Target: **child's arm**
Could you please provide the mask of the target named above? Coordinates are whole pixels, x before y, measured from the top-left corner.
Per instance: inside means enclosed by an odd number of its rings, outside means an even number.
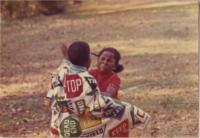
[[[119,88],[120,87],[113,84],[110,84],[107,88],[105,92],[101,94],[103,94],[103,95],[115,98],[117,95]]]
[[[62,44],[60,48],[61,50],[61,52],[65,59],[68,59],[68,46],[64,44]]]
[[[53,91],[51,81],[49,84],[49,89],[46,94],[46,95],[43,100],[43,104],[45,107],[50,108],[51,106],[51,100],[53,95]]]
[[[47,107],[51,107],[52,104],[54,100],[55,96],[55,92],[54,88],[58,86],[62,86],[62,82],[61,84],[60,77],[56,74],[51,74],[51,82],[50,87],[47,93],[45,98],[44,99],[44,103],[43,104]]]
[[[53,97],[53,94],[52,96],[53,91],[54,90],[50,89],[49,90],[47,93],[46,97],[44,99],[44,103],[43,103],[46,107],[50,108],[51,106],[52,101]]]
[[[106,96],[108,96],[114,98],[118,98],[118,93],[121,81],[120,80],[118,77],[116,77],[112,79],[105,92],[103,93],[102,94]]]
[[[144,129],[146,125],[149,121],[150,119],[150,115],[134,105],[129,104],[129,103],[117,100],[112,99],[111,97],[105,96],[104,96],[99,93],[97,96],[99,97],[97,99],[96,97],[95,103],[98,103],[99,103],[98,106],[96,105],[97,108],[94,108],[94,111],[91,113],[98,118],[113,118],[119,120],[122,118],[126,118],[129,120],[130,128],[136,127],[142,129]]]
[[[66,69],[68,69],[71,63],[67,61],[63,63],[57,70],[57,71],[52,74],[51,75],[51,80],[49,89],[45,98],[44,97],[44,102],[43,104],[47,107],[51,107],[53,102],[55,99],[54,100],[56,93],[57,92],[53,89],[58,86],[62,86],[62,82],[61,82],[65,73],[69,70]]]

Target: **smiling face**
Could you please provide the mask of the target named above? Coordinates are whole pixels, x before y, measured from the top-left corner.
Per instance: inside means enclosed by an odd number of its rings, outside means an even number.
[[[97,63],[97,64],[99,71],[105,74],[113,71],[116,67],[115,63],[116,63],[114,56],[114,55],[113,53],[108,51],[104,51],[99,57]]]

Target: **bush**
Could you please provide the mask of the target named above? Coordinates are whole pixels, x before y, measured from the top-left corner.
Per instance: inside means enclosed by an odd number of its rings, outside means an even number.
[[[65,11],[67,4],[67,0],[58,0],[54,1],[50,0],[40,1],[41,0],[35,1],[31,1],[23,0],[19,1],[3,0],[5,1],[1,1],[1,9],[2,17],[7,19],[20,18],[28,17],[42,13],[43,14],[48,15],[60,13]]]

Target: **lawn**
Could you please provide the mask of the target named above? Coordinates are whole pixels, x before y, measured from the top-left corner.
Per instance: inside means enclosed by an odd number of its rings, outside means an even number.
[[[77,7],[76,12],[72,9],[65,13],[60,15],[48,16],[39,16],[31,18],[11,21],[12,22],[3,21],[1,25],[1,63],[0,68],[1,80],[0,87],[1,91],[0,96],[0,136],[35,137],[46,137],[49,126],[50,113],[42,104],[42,100],[48,88],[50,77],[50,73],[56,69],[60,63],[62,58],[59,48],[59,45],[64,42],[70,43],[76,40],[83,40],[89,42],[93,52],[98,52],[101,48],[110,46],[118,49],[121,53],[125,70],[120,75],[122,82],[120,93],[120,99],[136,105],[148,112],[151,116],[151,120],[145,130],[141,130],[135,129],[131,131],[130,137],[192,137],[196,138],[198,135],[198,108],[199,104],[198,99],[198,38],[197,34],[198,22],[198,7],[195,1],[184,0],[174,1],[171,0],[167,2],[163,0],[135,1],[127,0],[118,4],[108,0],[93,2],[89,0],[84,7]],[[95,65],[96,58],[93,56],[93,65]]]

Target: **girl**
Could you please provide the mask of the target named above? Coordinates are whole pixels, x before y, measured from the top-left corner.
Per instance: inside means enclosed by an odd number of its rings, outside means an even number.
[[[150,118],[150,116],[146,113],[134,105],[118,100],[117,101],[110,97],[101,95],[97,84],[94,77],[90,74],[89,74],[87,70],[90,64],[90,49],[88,43],[80,41],[78,41],[71,44],[66,50],[64,55],[66,55],[65,63],[60,68],[57,73],[52,76],[52,81],[50,90],[49,90],[46,98],[53,99],[51,105],[52,116],[51,119],[51,130],[50,137],[57,137],[61,138],[70,137],[129,137],[129,130],[137,126],[141,126],[144,128]],[[106,81],[109,83],[108,88],[113,83],[107,80],[114,78],[118,78],[116,74],[112,71],[120,71],[124,68],[119,64],[120,56],[116,49],[110,48],[105,48],[99,53],[98,60],[98,69],[96,69],[97,74],[100,73],[101,77],[105,77]],[[112,67],[112,70],[108,69]],[[109,75],[110,73],[110,77],[106,77]]]
[[[101,50],[97,56],[98,56],[97,63],[97,68],[89,70],[89,73],[94,76],[94,77],[97,81],[99,88],[103,95],[109,96],[113,98],[118,99],[118,91],[120,87],[120,83],[121,83],[120,79],[117,74],[117,73],[121,72],[124,68],[123,67],[119,62],[121,58],[121,56],[117,49],[110,47],[109,47]]]
[[[95,68],[89,69],[89,73],[95,78],[99,87],[99,88],[103,95],[109,96],[113,98],[118,99],[118,92],[120,87],[121,81],[117,74],[117,73],[121,72],[124,68],[123,65],[119,64],[121,57],[121,56],[118,50],[114,48],[110,47],[108,47],[101,50],[98,55],[94,54],[94,53],[92,54],[98,57],[97,62],[97,68]],[[65,58],[67,58],[67,55],[65,54],[66,46],[62,44],[61,49],[62,53]]]

